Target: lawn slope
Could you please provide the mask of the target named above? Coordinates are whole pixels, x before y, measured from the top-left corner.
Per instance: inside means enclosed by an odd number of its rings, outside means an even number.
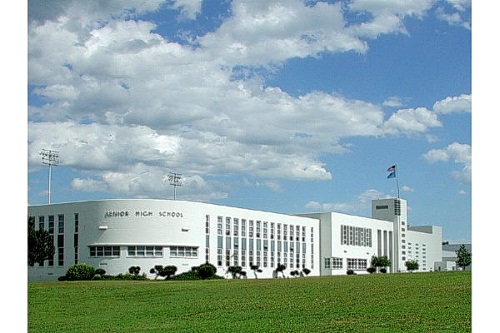
[[[28,328],[30,333],[47,332],[53,333],[82,332],[308,332],[449,332],[471,332],[471,272],[435,272],[428,273],[384,274],[326,277],[316,277],[281,279],[191,281],[101,281],[28,283]]]

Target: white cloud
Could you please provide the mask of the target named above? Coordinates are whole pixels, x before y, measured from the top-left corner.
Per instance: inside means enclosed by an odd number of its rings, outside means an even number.
[[[441,127],[442,125],[436,114],[424,108],[418,108],[414,109],[407,109],[399,110],[388,118],[385,124],[385,131],[389,134],[404,134],[409,135],[426,132],[430,128],[437,127]]]
[[[332,173],[318,157],[325,153],[343,153],[349,149],[343,139],[355,136],[372,136],[422,133],[441,125],[435,114],[423,108],[400,110],[385,122],[382,108],[366,101],[349,99],[339,95],[314,91],[295,98],[277,87],[264,87],[255,73],[240,78],[234,75],[240,66],[262,66],[268,68],[292,58],[317,56],[324,52],[367,51],[367,43],[361,38],[373,38],[380,34],[404,31],[400,15],[421,15],[428,3],[388,1],[390,11],[382,11],[376,1],[354,1],[350,7],[374,13],[373,20],[347,24],[341,3],[329,4],[322,2],[307,6],[301,1],[232,1],[231,16],[212,32],[194,39],[193,45],[182,45],[155,33],[156,26],[150,22],[130,19],[141,13],[157,10],[163,1],[138,2],[133,0],[103,2],[69,1],[30,1],[28,83],[34,87],[34,95],[47,103],[29,108],[29,161],[31,170],[40,166],[39,149],[54,149],[60,152],[62,165],[89,172],[89,177],[76,177],[72,185],[75,189],[117,191],[160,195],[165,189],[157,183],[166,170],[182,171],[193,188],[197,188],[203,197],[225,197],[228,189],[204,179],[205,175],[231,173],[267,178],[265,185],[277,192],[282,188],[274,179],[332,179]],[[201,14],[201,0],[179,0],[167,2],[186,18],[192,19]],[[390,98],[385,105],[398,106],[398,98]],[[445,102],[441,101],[435,108],[445,110]],[[148,169],[148,175],[136,176]]]
[[[187,19],[192,20],[194,19],[200,14],[203,0],[172,0],[171,3],[171,8],[177,9],[181,11],[181,19]]]
[[[390,97],[383,102],[383,106],[392,107],[400,107],[404,105],[404,104],[401,98],[396,96],[391,96],[393,97]]]
[[[448,114],[458,112],[463,112],[470,113],[472,108],[472,104],[471,95],[462,94],[462,95],[454,97],[448,97],[443,100],[436,102],[433,107],[434,112],[438,114]]]
[[[198,38],[198,43],[215,57],[227,64],[234,65],[246,65],[267,66],[274,63],[279,63],[289,58],[314,56],[325,51],[331,52],[350,51],[364,52],[367,48],[365,43],[343,28],[345,24],[340,4],[317,3],[312,6],[305,6],[303,2],[298,0],[280,1],[248,1],[234,0],[231,6],[232,17],[226,20],[217,31]]]
[[[471,0],[446,0],[445,2],[449,4],[451,7],[440,4],[436,11],[436,16],[437,18],[446,22],[450,25],[459,26],[469,30],[471,29],[471,20],[470,16],[466,15],[466,10],[470,9],[471,5]]]
[[[328,203],[321,203],[314,201],[310,201],[304,207],[310,211],[322,211],[337,212],[349,214],[363,214],[369,217],[371,210],[371,205],[373,200],[389,198],[391,197],[377,190],[373,189],[369,189],[357,196],[357,198],[353,200],[348,202]]]
[[[456,180],[463,183],[471,183],[471,171],[472,166],[471,155],[471,146],[467,144],[463,144],[455,142],[442,149],[435,149],[431,150],[424,154],[424,158],[431,162],[431,163],[453,161],[453,162],[462,166],[462,169],[459,171],[452,171],[451,176]]]

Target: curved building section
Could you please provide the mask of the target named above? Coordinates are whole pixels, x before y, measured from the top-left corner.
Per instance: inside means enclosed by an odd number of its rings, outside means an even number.
[[[178,268],[177,273],[188,271],[193,267],[208,262],[216,266],[218,275],[226,275],[228,266],[242,266],[249,278],[255,277],[250,265],[258,265],[262,272],[256,273],[259,278],[271,278],[278,263],[286,264],[288,272],[305,268],[311,270],[310,275],[319,275],[319,223],[318,219],[195,202],[171,200],[134,199],[130,200],[110,200],[79,202],[34,206],[29,206],[29,216],[35,217],[36,229],[46,229],[53,236],[56,249],[53,259],[29,268],[29,281],[54,280],[65,274],[68,268],[75,263],[85,263],[105,270],[108,275],[126,274],[130,266],[138,266],[151,277],[149,270],[156,265],[173,265]]]

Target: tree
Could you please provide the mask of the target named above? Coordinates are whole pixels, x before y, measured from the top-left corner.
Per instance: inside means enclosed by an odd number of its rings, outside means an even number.
[[[471,254],[465,246],[463,243],[456,252],[457,258],[456,262],[457,266],[461,267],[463,271],[467,268],[466,267],[471,265]]]
[[[405,265],[408,271],[418,270],[419,268],[419,263],[415,260],[409,260],[405,262]]]
[[[28,265],[33,267],[35,263],[43,264],[44,260],[52,259],[55,253],[55,248],[53,238],[46,230],[35,230],[35,217],[28,217]]]
[[[250,268],[254,271],[254,275],[256,279],[258,278],[257,273],[257,272],[262,273],[262,271],[259,267],[259,265],[255,265],[251,264]]]
[[[280,272],[282,273],[282,277],[285,278],[284,271],[285,269],[286,271],[286,265],[278,263],[277,267],[275,271],[276,273],[276,277],[278,277],[278,273]]]
[[[75,264],[73,265],[67,270],[66,275],[66,279],[70,281],[81,280],[90,280],[94,277],[95,273],[95,268],[92,266],[85,264],[81,263],[79,264]]]
[[[155,274],[155,280],[160,276],[160,272],[163,270],[163,266],[161,265],[155,265],[154,267],[150,269],[150,273],[153,274]]]
[[[206,279],[210,278],[214,276],[217,270],[215,266],[209,263],[207,263],[200,265],[197,270],[199,277],[202,279]]]
[[[174,276],[177,270],[177,267],[173,265],[168,265],[164,267],[163,268],[160,272],[159,271],[160,276],[165,277],[167,280]]]
[[[391,261],[389,260],[387,256],[382,256],[378,257],[376,256],[372,256],[371,261],[371,267],[373,267],[378,268],[380,272],[384,273],[387,271],[386,268],[387,267],[391,265]]]
[[[240,266],[229,266],[227,272],[231,274],[233,279],[237,279],[240,278],[242,270],[242,267]]]
[[[131,266],[129,269],[129,273],[137,276],[140,272],[141,268],[140,266]]]

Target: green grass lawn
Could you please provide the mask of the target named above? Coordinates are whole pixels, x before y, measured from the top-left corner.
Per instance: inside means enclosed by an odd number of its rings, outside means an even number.
[[[322,332],[427,332],[471,332],[471,272],[435,272],[428,273],[384,274],[280,279],[185,281],[99,281],[28,283],[28,328],[30,333],[43,332],[86,332]]]

